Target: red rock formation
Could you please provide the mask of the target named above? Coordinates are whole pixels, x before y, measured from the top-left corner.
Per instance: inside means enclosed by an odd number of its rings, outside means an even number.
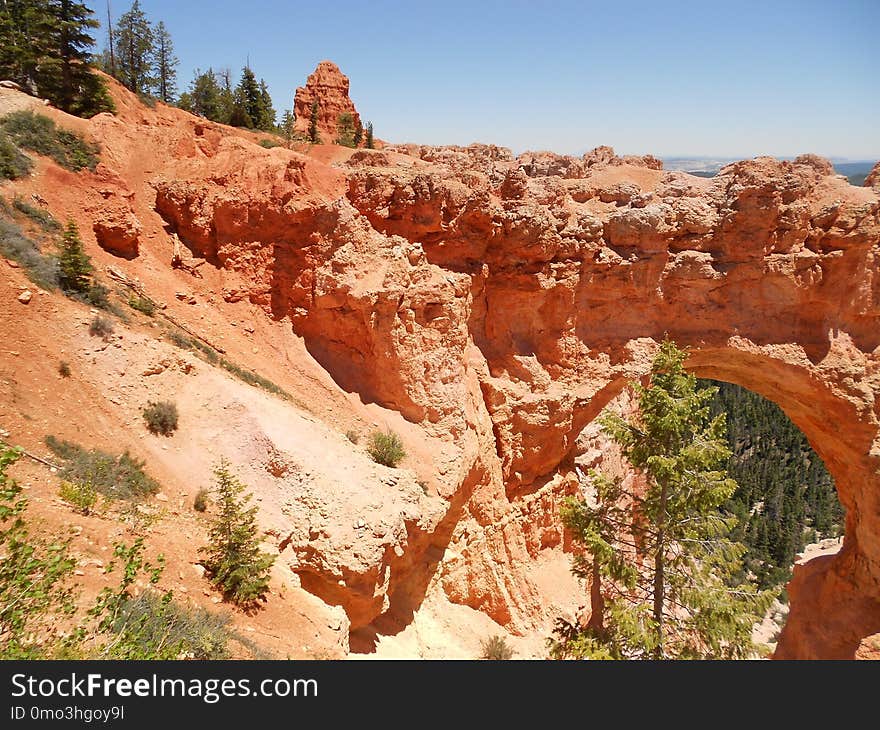
[[[874,187],[875,189],[880,188],[880,161],[872,169],[865,181],[864,185],[867,187]]]
[[[359,115],[349,96],[349,80],[333,62],[326,60],[321,62],[308,78],[305,86],[296,88],[294,102],[295,130],[308,135],[313,102],[317,102],[318,108],[317,128],[321,143],[330,144],[336,143],[338,119],[341,114],[346,113],[351,115],[356,126],[361,123]]]

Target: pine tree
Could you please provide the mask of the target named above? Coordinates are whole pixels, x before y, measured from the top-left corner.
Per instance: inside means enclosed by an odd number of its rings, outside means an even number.
[[[359,147],[363,140],[364,128],[360,121],[358,121],[354,131],[354,135],[353,139],[354,147]]]
[[[85,294],[89,291],[91,284],[90,275],[93,269],[89,258],[83,249],[83,245],[75,222],[69,221],[63,234],[58,257],[59,273],[59,284],[64,292]]]
[[[245,486],[232,474],[227,460],[222,460],[214,469],[215,481],[215,502],[217,510],[209,531],[210,544],[201,550],[206,556],[203,563],[214,585],[221,590],[227,599],[245,608],[253,608],[258,600],[265,600],[265,595],[268,590],[269,573],[275,558],[261,551],[256,519],[257,506],[246,507],[252,495],[244,494]]]
[[[258,127],[265,117],[265,112],[259,85],[253,72],[247,65],[242,71],[242,75],[234,96],[234,109],[233,118],[229,122],[234,126],[253,128]]]
[[[128,89],[137,94],[149,94],[155,89],[155,79],[152,75],[154,53],[154,33],[151,25],[140,7],[139,0],[134,0],[132,7],[120,17],[115,32],[117,77]]]
[[[158,96],[162,101],[168,104],[172,103],[177,91],[177,68],[179,61],[174,54],[174,48],[171,36],[163,22],[159,21],[155,31],[155,57],[154,62]]]
[[[316,100],[312,102],[310,113],[310,121],[308,131],[309,141],[314,144],[316,144],[320,142],[317,125],[318,119],[318,102]]]
[[[710,416],[709,404],[715,392],[697,387],[695,378],[682,368],[686,354],[666,339],[654,359],[649,386],[633,385],[639,405],[637,416],[628,421],[613,413],[602,415],[601,426],[648,484],[642,493],[624,487],[622,481],[594,471],[589,476],[596,493],[594,499],[569,499],[563,509],[563,521],[584,551],[574,561],[574,574],[602,583],[598,591],[605,605],[593,603],[594,622],[583,628],[559,621],[552,649],[554,656],[597,656],[617,658],[743,658],[755,652],[750,632],[771,601],[773,596],[739,580],[744,546],[729,539],[735,520],[721,509],[737,487],[724,468],[730,453],[726,443],[724,415]]]
[[[355,128],[354,119],[351,113],[346,112],[339,115],[337,122],[337,134],[336,143],[343,146],[354,147]]]
[[[275,130],[276,116],[277,116],[266,82],[261,78],[260,85],[260,107],[261,115],[259,119],[256,123],[257,128],[266,131],[271,131]]]
[[[294,136],[295,118],[294,114],[289,110],[285,110],[281,120],[280,129],[281,132],[288,144],[292,142]]]
[[[17,83],[34,95],[38,93],[38,79],[40,63],[49,55],[48,39],[52,22],[47,0],[3,0],[0,4],[0,75]]]
[[[374,149],[374,145],[373,126],[372,122],[368,122],[366,129],[366,134],[365,147],[368,149]]]

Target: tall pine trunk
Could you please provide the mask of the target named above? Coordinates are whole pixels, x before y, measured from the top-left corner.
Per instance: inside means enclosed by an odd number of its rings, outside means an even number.
[[[594,558],[592,566],[590,594],[591,602],[591,615],[588,623],[587,628],[592,630],[595,634],[600,636],[605,632],[604,619],[605,601],[602,592],[601,576],[599,559]]]
[[[665,579],[664,575],[665,563],[665,531],[666,511],[668,496],[668,485],[664,482],[661,487],[660,505],[658,518],[657,545],[655,556],[655,566],[653,592],[653,614],[657,643],[654,653],[655,659],[663,659],[663,645],[664,635],[663,630],[665,591]]]

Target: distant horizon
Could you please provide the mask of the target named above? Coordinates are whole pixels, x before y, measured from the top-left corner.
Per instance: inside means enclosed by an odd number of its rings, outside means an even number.
[[[351,97],[364,120],[373,121],[377,138],[403,143],[466,145],[478,140],[517,150],[551,150],[565,155],[607,144],[618,153],[673,158],[721,157],[741,160],[764,155],[785,158],[807,153],[855,161],[880,160],[880,82],[877,75],[876,40],[880,35],[880,3],[875,0],[773,0],[744,0],[734,5],[683,0],[660,4],[646,0],[631,0],[623,7],[585,0],[551,0],[538,4],[521,0],[449,0],[441,6],[413,4],[402,0],[376,0],[368,6],[353,2],[289,4],[278,0],[254,0],[245,7],[231,0],[180,3],[169,0],[140,0],[150,21],[166,23],[180,60],[179,91],[186,89],[196,70],[231,68],[236,79],[246,62],[267,83],[279,116],[292,106],[293,94],[322,59],[333,60],[351,81]],[[106,6],[104,0],[88,0],[102,26],[94,31],[99,52],[106,44]],[[115,20],[131,6],[131,0],[110,0]]]

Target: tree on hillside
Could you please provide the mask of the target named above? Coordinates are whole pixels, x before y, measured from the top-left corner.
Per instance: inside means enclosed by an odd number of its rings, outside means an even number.
[[[559,620],[550,652],[557,657],[654,658],[743,658],[755,651],[750,637],[753,625],[763,614],[774,596],[738,579],[745,547],[729,538],[736,519],[720,510],[737,486],[724,469],[730,452],[725,440],[725,415],[709,416],[714,389],[698,389],[695,377],[683,369],[686,354],[666,339],[653,362],[649,385],[633,384],[639,411],[630,421],[610,412],[602,416],[601,427],[621,448],[628,461],[645,478],[645,490],[626,489],[621,481],[592,470],[589,477],[596,494],[581,500],[570,498],[563,508],[563,521],[582,551],[575,559],[573,573],[593,582],[591,623],[585,627]]]
[[[214,487],[216,511],[209,530],[210,544],[201,550],[206,556],[203,564],[214,585],[221,591],[227,599],[245,608],[253,608],[259,600],[263,600],[268,589],[269,573],[275,557],[260,551],[260,541],[256,520],[257,506],[247,507],[252,495],[244,493],[246,488],[232,473],[227,460],[222,460],[214,469],[215,481]]]
[[[170,104],[174,100],[177,90],[177,68],[179,61],[174,54],[174,48],[171,36],[163,22],[159,21],[155,31],[155,52],[154,67],[157,85],[157,95],[164,102]]]
[[[279,128],[281,132],[289,145],[292,141],[294,137],[295,115],[289,110],[285,110]]]
[[[59,284],[66,293],[86,294],[89,290],[91,285],[90,275],[93,269],[90,260],[85,251],[75,222],[69,220],[59,245],[58,263],[59,267]]]
[[[364,130],[362,123],[358,121],[355,128],[353,138],[353,147],[359,147],[363,140]]]
[[[320,138],[318,134],[317,121],[318,123],[318,102],[316,100],[312,102],[310,113],[310,121],[308,129],[308,136],[311,143],[316,144],[320,142]]]
[[[87,5],[71,0],[6,0],[0,3],[0,76],[16,81],[31,92],[47,98],[52,104],[69,113],[89,117],[101,111],[112,111],[113,106],[103,82],[91,69],[93,40],[91,30],[99,25]]]
[[[277,112],[274,108],[272,100],[265,80],[260,79],[261,116],[256,126],[263,131],[271,131],[275,130]]]
[[[355,126],[353,114],[346,112],[339,115],[337,121],[337,134],[336,143],[343,146],[352,147],[356,146],[354,141],[355,135]]]
[[[374,141],[373,126],[372,122],[368,122],[366,129],[366,133],[365,146],[368,149],[374,149]]]
[[[120,17],[115,31],[117,78],[129,89],[137,94],[149,94],[155,89],[156,80],[152,74],[154,54],[154,33],[151,25],[140,7],[139,0],[134,0],[132,7]]]

